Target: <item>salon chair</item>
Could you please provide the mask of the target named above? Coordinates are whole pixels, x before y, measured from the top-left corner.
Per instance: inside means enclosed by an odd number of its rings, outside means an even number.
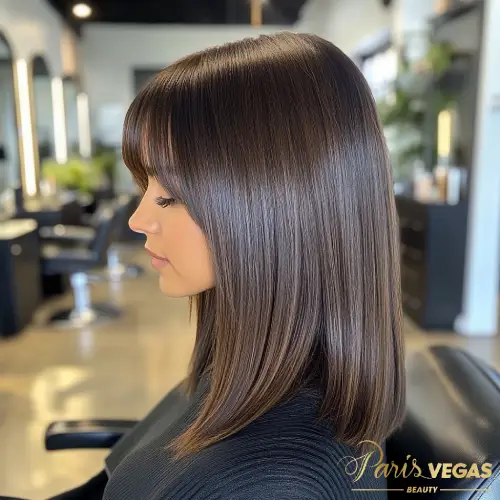
[[[93,278],[114,281],[119,281],[124,278],[134,278],[144,274],[144,270],[141,266],[131,263],[126,263],[121,260],[121,256],[126,255],[131,251],[136,252],[136,245],[130,245],[131,240],[130,235],[131,231],[129,227],[128,222],[137,207],[138,199],[136,195],[127,194],[120,196],[127,199],[124,209],[119,218],[113,243],[110,247],[107,254],[107,266],[104,273],[93,273]]]
[[[118,207],[112,242],[107,251],[107,266],[104,272],[95,272],[90,273],[93,280],[108,280],[117,281],[126,277],[137,277],[145,271],[139,266],[134,264],[125,264],[120,261],[120,253],[124,253],[127,249],[126,243],[126,235],[128,231],[128,221],[135,209],[137,200],[135,196],[128,194],[120,194],[116,201]],[[97,211],[85,218],[86,226],[78,226],[60,225],[49,227],[41,228],[40,233],[41,239],[46,242],[54,242],[60,245],[68,245],[80,244],[87,245],[94,237],[97,226],[99,222],[99,209]],[[108,201],[100,201],[101,204],[110,202]]]
[[[96,213],[96,229],[80,228],[79,232],[76,228],[64,233],[57,243],[48,243],[47,239],[42,245],[42,274],[50,276],[60,274],[69,275],[74,297],[74,305],[72,309],[59,312],[52,316],[51,321],[78,328],[93,323],[117,317],[121,311],[108,304],[91,304],[90,297],[88,272],[93,269],[104,266],[106,262],[106,253],[112,241],[118,217],[122,206],[119,201],[103,202]],[[69,239],[68,234],[73,232],[78,234],[78,238]]]
[[[388,439],[383,462],[400,466],[409,463],[406,476],[402,475],[397,479],[393,474],[388,477],[388,499],[414,498],[434,500],[500,500],[500,375],[489,366],[463,350],[448,346],[434,346],[410,355],[407,362],[407,415],[403,426]],[[117,464],[128,451],[132,437],[134,444],[140,443],[147,431],[158,421],[173,419],[181,410],[185,396],[181,388],[182,383],[172,391],[140,422],[129,420],[61,421],[52,424],[48,427],[45,438],[46,450],[58,450],[104,448],[113,448],[114,459]],[[412,459],[422,468],[425,476],[428,470],[427,463],[475,464],[492,463],[491,477],[483,479],[451,478],[427,480],[409,475]],[[438,489],[428,494],[408,492],[409,487],[433,487]],[[360,499],[371,497],[368,493],[358,493]],[[133,427],[134,434],[122,439]],[[105,476],[101,475],[95,481],[105,481]]]

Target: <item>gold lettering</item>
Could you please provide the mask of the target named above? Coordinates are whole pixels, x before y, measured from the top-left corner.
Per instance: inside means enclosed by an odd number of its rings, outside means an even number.
[[[443,464],[439,463],[435,465],[433,463],[429,463],[428,466],[430,473],[432,478],[435,479],[437,478],[442,465]]]
[[[442,469],[441,478],[451,478],[452,470],[452,465],[454,464],[448,463],[443,463],[442,465]]]
[[[383,462],[384,454],[380,445],[372,441],[361,441],[360,445],[366,443],[373,445],[374,450],[366,453],[360,457],[346,456],[338,462],[345,462],[345,471],[348,475],[353,477],[353,481],[356,482],[364,475],[368,468],[374,469],[374,476],[377,478],[384,476],[387,480],[392,474],[394,478],[402,477],[406,479],[412,476],[416,478],[435,479],[439,477],[443,478],[489,478],[492,474],[492,463],[485,463],[481,465],[481,474],[478,463],[473,463],[469,469],[466,464],[462,463],[453,464],[451,463],[428,463],[428,469],[431,477],[423,475],[422,469],[418,464],[416,459],[412,458],[410,463],[406,462],[401,466],[391,461],[390,464]],[[416,493],[437,491],[439,487],[408,487],[406,491],[410,493]],[[411,455],[406,455],[406,461],[410,460]],[[373,456],[376,459],[370,462]]]
[[[413,458],[412,461],[413,468],[412,471],[416,470],[416,473],[414,473],[414,477],[417,478],[421,477],[427,479],[433,479],[430,477],[426,476],[422,474],[422,470],[418,464],[415,458]]]
[[[373,445],[377,449],[359,457],[354,457],[350,456],[342,458],[339,462],[346,461],[345,470],[347,474],[354,477],[353,481],[355,482],[359,480],[363,475],[366,471],[369,462],[371,457],[378,451],[378,459],[372,467],[378,467],[382,462],[384,455],[382,448],[376,442],[366,440],[359,443],[360,445],[365,443],[369,443]]]
[[[453,477],[458,478],[464,478],[465,476],[469,477],[467,473],[467,468],[466,464],[460,463],[454,465],[453,470]]]
[[[483,463],[481,469],[482,471],[481,478],[488,478],[491,476],[492,472],[492,464],[490,463]]]
[[[479,478],[480,476],[478,465],[475,462],[471,467],[467,474],[467,478]]]
[[[383,475],[386,479],[388,478],[390,474],[390,469],[393,468],[386,463],[382,463],[376,467],[374,474],[376,478],[380,478]]]
[[[401,475],[406,478],[405,472],[406,468],[406,464],[404,464],[401,468],[396,464],[392,461],[391,462],[389,471],[389,475],[392,471],[394,473],[394,477],[397,478],[401,476]]]

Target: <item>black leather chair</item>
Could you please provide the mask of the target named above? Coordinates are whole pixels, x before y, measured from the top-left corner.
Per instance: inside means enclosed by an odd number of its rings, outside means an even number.
[[[407,415],[403,426],[388,440],[386,448],[387,459],[401,465],[407,463],[410,472],[413,459],[423,470],[423,474],[429,476],[429,463],[465,464],[465,467],[456,467],[455,472],[458,476],[471,473],[470,477],[447,477],[449,469],[445,469],[444,476],[432,479],[399,476],[390,478],[388,487],[396,490],[389,493],[389,498],[396,500],[402,496],[408,487],[435,487],[437,491],[414,496],[427,499],[470,500],[500,500],[500,375],[496,370],[464,350],[448,346],[434,346],[425,351],[418,352],[409,357],[407,363]],[[483,478],[474,478],[473,464],[481,464],[486,462],[492,464],[491,476]]]
[[[406,420],[402,428],[393,434],[387,442],[383,462],[401,467],[405,464],[409,464],[404,474],[390,474],[388,478],[388,499],[393,500],[404,498],[422,498],[431,500],[500,500],[500,375],[492,368],[463,350],[448,346],[435,346],[410,356],[407,365],[407,377],[408,395]],[[130,439],[136,445],[156,422],[174,417],[182,406],[185,396],[180,385],[172,391],[141,421],[123,420],[65,421],[52,423],[46,432],[45,443],[47,450],[58,450],[100,448],[113,448],[113,459],[118,462],[130,449]],[[491,475],[486,478],[460,478],[456,477],[429,479],[415,477],[417,470],[412,471],[412,459],[421,468],[424,475],[428,475],[429,463],[466,464],[456,471],[470,470],[473,464],[491,463]],[[100,475],[93,481],[102,485],[105,481],[105,475]],[[432,488],[430,493],[417,493],[415,488]],[[358,497],[370,499],[368,491]],[[127,438],[127,433],[134,428],[134,433]],[[372,468],[364,473],[374,473]]]
[[[119,197],[123,199],[123,210],[119,217],[119,222],[118,222],[114,240],[108,251],[107,258],[107,267],[104,274],[93,274],[99,279],[104,279],[112,281],[119,281],[124,278],[135,278],[145,273],[144,269],[140,266],[136,264],[122,261],[122,255],[127,260],[126,256],[130,251],[135,252],[137,247],[134,245],[130,245],[132,238],[128,222],[137,207],[138,199],[138,195],[126,194]]]
[[[140,266],[133,264],[125,264],[120,261],[120,253],[124,253],[127,247],[123,245],[128,231],[128,221],[135,209],[137,197],[131,194],[120,194],[115,201],[117,212],[114,227],[113,239],[107,250],[107,266],[103,272],[92,272],[90,277],[94,280],[107,280],[118,281],[123,278],[135,277],[145,272]],[[77,244],[88,245],[91,240],[95,237],[95,232],[99,222],[99,209],[85,220],[86,225],[80,226],[56,225],[58,226],[40,228],[40,236],[44,242],[54,242],[60,245],[72,245]],[[109,200],[100,204],[110,204]]]
[[[70,276],[70,281],[74,295],[74,307],[70,310],[61,311],[52,316],[51,321],[61,323],[71,327],[81,327],[101,320],[114,318],[119,315],[119,310],[109,304],[91,304],[90,299],[88,271],[106,264],[106,253],[112,241],[120,208],[116,201],[103,203],[97,211],[96,220],[96,229],[82,228],[80,232],[75,228],[68,231],[55,243],[44,243],[41,250],[42,256],[42,274],[49,275],[66,274]],[[73,232],[78,233],[78,238],[64,237]]]

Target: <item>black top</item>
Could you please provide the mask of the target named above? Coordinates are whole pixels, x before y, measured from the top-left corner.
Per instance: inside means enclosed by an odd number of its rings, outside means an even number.
[[[173,460],[166,446],[194,420],[206,389],[203,383],[192,398],[185,398],[180,385],[175,389],[125,438],[116,445],[106,461],[106,468],[109,478],[103,500],[289,500],[345,500],[358,499],[383,500],[387,499],[385,491],[352,491],[352,489],[386,489],[386,479],[374,477],[373,470],[368,470],[357,483],[346,472],[342,457],[359,455],[353,449],[336,441],[327,425],[316,420],[319,398],[313,390],[303,390],[291,399],[280,404],[236,434],[197,453],[177,461]]]

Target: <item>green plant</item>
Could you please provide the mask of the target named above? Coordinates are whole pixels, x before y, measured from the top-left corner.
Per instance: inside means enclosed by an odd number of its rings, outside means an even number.
[[[104,152],[91,158],[91,162],[94,166],[95,169],[100,171],[107,175],[107,176],[112,177],[115,169],[116,163],[116,156],[114,152]]]
[[[445,90],[439,85],[440,79],[450,68],[454,54],[454,48],[449,43],[437,42],[431,42],[425,57],[411,65],[406,60],[402,61],[400,73],[396,81],[394,93],[386,99],[377,103],[380,118],[384,128],[396,128],[399,135],[411,135],[411,140],[404,141],[401,147],[395,148],[395,161],[397,168],[407,173],[409,166],[417,160],[421,160],[426,150],[434,147],[435,138],[425,133],[429,119],[436,119],[439,112],[452,104],[455,98],[453,94]]]
[[[450,68],[455,51],[453,45],[447,42],[435,42],[430,45],[423,63],[427,64],[427,71],[429,71],[436,76],[440,76]]]
[[[390,101],[383,101],[378,104],[378,110],[383,125],[387,127],[395,125],[406,126],[418,126],[422,125],[424,118],[424,111],[420,103],[414,99],[410,93],[398,87],[394,92]]]
[[[86,160],[77,156],[69,157],[67,162],[63,163],[59,163],[53,159],[45,160],[42,165],[42,178],[54,181],[59,187],[84,192],[90,192],[97,188],[103,181],[103,172],[99,163],[91,160]]]
[[[95,152],[92,161],[96,163],[97,167],[101,169],[112,183],[115,175],[115,173],[118,159],[117,158],[116,148],[104,145],[97,142],[94,145],[94,150]]]

